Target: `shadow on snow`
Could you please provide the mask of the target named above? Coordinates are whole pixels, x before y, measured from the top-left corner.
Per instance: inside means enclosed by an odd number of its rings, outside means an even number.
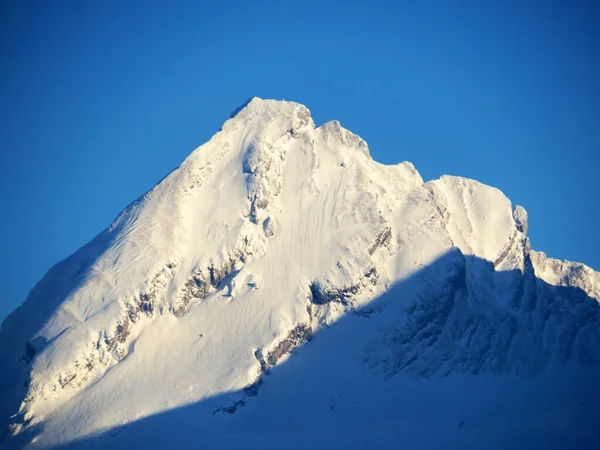
[[[453,250],[394,286],[367,305],[349,312],[329,327],[321,329],[288,360],[276,366],[250,390],[222,394],[95,433],[56,447],[61,449],[98,448],[130,448],[139,445],[161,448],[340,448],[544,448],[586,448],[597,442],[600,396],[596,381],[600,373],[600,306],[579,287],[553,287],[535,276],[528,258],[525,271],[496,272],[490,262]],[[41,431],[33,427],[15,438],[16,446],[28,442]]]

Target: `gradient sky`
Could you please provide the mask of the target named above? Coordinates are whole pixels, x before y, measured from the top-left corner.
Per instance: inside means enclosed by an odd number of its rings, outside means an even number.
[[[600,1],[518,1],[274,2],[42,1],[4,1],[0,10],[0,320],[23,301],[31,288],[55,262],[71,254],[105,228],[126,205],[145,192],[220,128],[231,112],[251,96],[299,101],[309,107],[317,126],[333,118],[368,141],[373,158],[383,163],[412,162],[426,180],[445,174],[465,176],[498,187],[515,203],[529,210],[531,245],[553,257],[581,261],[600,271],[599,207],[600,194]]]

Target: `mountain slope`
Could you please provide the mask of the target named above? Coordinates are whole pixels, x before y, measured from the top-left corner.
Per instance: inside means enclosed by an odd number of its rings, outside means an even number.
[[[370,159],[367,143],[333,121],[316,128],[306,107],[298,104],[254,98],[238,111],[209,142],[195,150],[182,165],[119,215],[113,224],[75,254],[53,267],[33,290],[24,304],[5,320],[0,331],[0,359],[6,371],[0,375],[3,419],[12,433],[4,445],[43,447],[62,445],[160,413],[195,404],[206,434],[251,427],[247,410],[255,407],[254,416],[277,421],[269,411],[268,383],[286,385],[285,368],[304,360],[311,375],[317,364],[342,358],[329,372],[351,378],[346,383],[329,379],[321,389],[372,390],[372,400],[360,395],[336,416],[341,423],[353,414],[366,414],[361,402],[370,402],[370,411],[408,383],[428,382],[427,395],[440,391],[439,376],[456,380],[517,380],[510,390],[514,395],[532,378],[550,390],[557,381],[585,380],[598,373],[600,275],[583,265],[553,260],[530,249],[527,237],[527,214],[496,189],[468,179],[446,176],[425,184],[410,162],[387,167]],[[395,442],[392,423],[388,419],[372,438],[383,446]],[[305,397],[294,397],[300,411],[323,396],[301,390]],[[576,387],[592,396],[592,383],[581,381]],[[314,336],[314,341],[274,369]],[[274,430],[263,429],[257,443]],[[483,384],[475,390],[489,392]],[[556,394],[558,406],[565,398]]]

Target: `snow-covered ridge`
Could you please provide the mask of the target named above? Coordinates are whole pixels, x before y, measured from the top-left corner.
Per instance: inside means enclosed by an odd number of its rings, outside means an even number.
[[[333,120],[317,128],[305,106],[295,103],[254,98],[225,122],[221,130],[150,191],[123,211],[107,229],[70,257],[54,266],[31,292],[25,303],[5,320],[0,331],[0,359],[6,370],[1,376],[4,420],[11,416],[11,431],[16,435],[43,422],[49,435],[67,422],[73,424],[61,439],[127,422],[145,415],[233,390],[255,397],[268,370],[318,333],[349,313],[369,311],[367,306],[410,277],[421,279],[417,289],[389,302],[383,334],[365,344],[365,360],[375,373],[391,378],[401,371],[421,376],[457,371],[538,374],[562,358],[592,365],[598,336],[600,274],[583,265],[553,260],[529,249],[527,212],[513,205],[499,190],[465,178],[447,176],[425,183],[410,162],[385,167],[371,159],[366,142]],[[83,409],[95,420],[85,424],[73,411]],[[221,410],[231,412],[247,400],[241,399]]]

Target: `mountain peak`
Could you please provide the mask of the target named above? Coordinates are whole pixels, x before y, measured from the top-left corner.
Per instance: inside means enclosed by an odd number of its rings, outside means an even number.
[[[316,128],[310,113],[307,107],[301,104],[293,102],[281,100],[267,100],[256,97],[252,97],[232,113],[230,119],[222,126],[222,131],[246,127],[249,133],[247,138],[251,138],[255,137],[256,131],[260,131],[264,137],[267,133],[271,138],[275,139],[287,133],[297,136],[305,131]]]
[[[307,107],[299,103],[291,101],[270,99],[265,99],[255,96],[249,99],[231,113],[230,118],[242,117],[246,118],[256,116],[260,116],[280,119],[299,109],[310,115],[310,112]]]
[[[259,100],[263,100],[258,97],[255,96],[251,97],[238,107],[230,114],[230,118],[233,118],[245,108],[254,100],[256,99]]]
[[[396,384],[379,383],[381,377],[500,373],[540,374],[555,361],[573,360],[592,365],[600,340],[597,330],[600,276],[591,269],[550,259],[531,250],[527,236],[527,213],[496,189],[461,177],[445,177],[425,183],[410,162],[387,166],[371,160],[366,142],[333,120],[316,128],[308,109],[299,103],[252,98],[232,114],[221,130],[139,200],[128,206],[108,228],[70,257],[54,266],[31,292],[24,304],[5,320],[0,332],[0,418],[16,436],[39,433],[39,447],[50,447],[103,430],[112,429],[153,414],[199,402],[203,417],[187,429],[226,423],[212,418],[218,413],[232,414],[256,396],[256,412],[269,415],[259,389],[263,383],[280,383],[281,372],[270,369],[306,343],[304,355],[310,355],[313,344],[330,355],[318,364],[303,363],[312,388],[294,402],[307,402],[313,409],[297,419],[326,423],[344,401],[336,394],[324,409],[321,392],[338,392],[339,382],[347,383],[344,396],[371,392],[363,386],[384,386],[376,399],[385,406],[364,413],[394,411],[403,395],[390,396],[388,386],[406,386],[410,378]],[[333,325],[343,320],[350,326],[342,337]],[[337,361],[333,377],[320,364]],[[337,423],[361,416],[354,411]],[[317,332],[324,338],[308,343]]]

